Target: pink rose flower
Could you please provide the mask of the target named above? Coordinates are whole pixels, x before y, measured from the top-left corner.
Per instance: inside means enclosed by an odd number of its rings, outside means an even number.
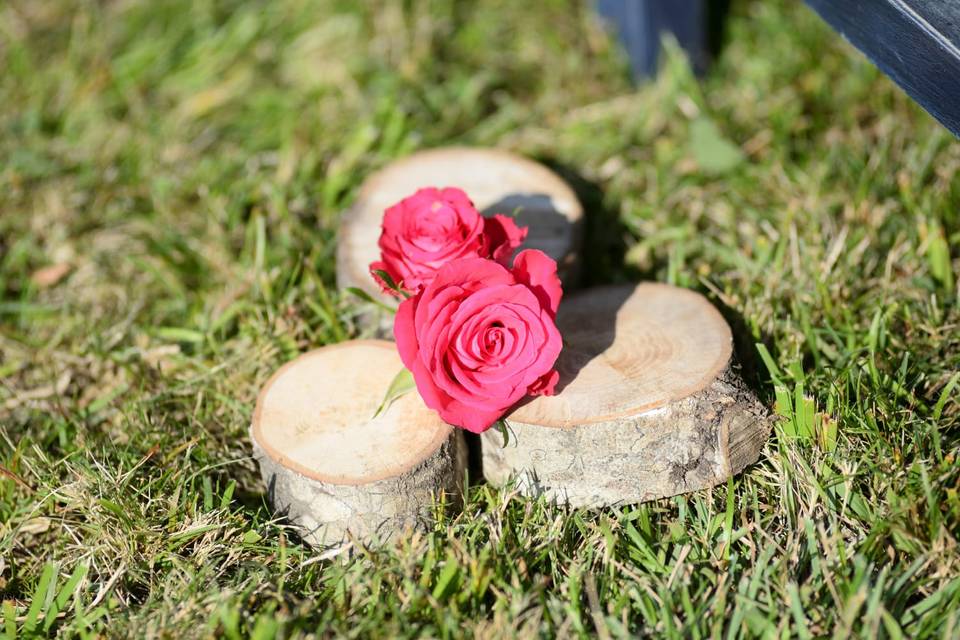
[[[423,188],[385,210],[380,238],[381,260],[370,265],[371,273],[385,292],[394,293],[374,271],[383,270],[405,291],[414,292],[429,283],[441,266],[453,260],[469,257],[491,258],[507,265],[513,253],[526,237],[527,229],[518,227],[511,218],[499,214],[484,219],[461,189],[455,188]]]
[[[394,332],[399,353],[405,365],[412,373],[419,391],[425,402],[447,422],[476,433],[483,432],[526,395],[552,395],[560,375],[553,368],[563,344],[554,319],[563,292],[554,261],[538,250],[525,250],[518,254],[511,270],[492,260],[479,258],[463,258],[443,265],[430,283],[415,295],[401,302],[395,319]]]

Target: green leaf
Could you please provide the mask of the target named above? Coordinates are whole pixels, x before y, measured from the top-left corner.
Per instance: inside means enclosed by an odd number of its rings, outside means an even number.
[[[396,313],[396,309],[374,298],[367,292],[355,287],[347,287],[345,291],[358,298],[364,301],[375,305],[391,313]]]
[[[397,399],[415,388],[415,381],[411,372],[404,368],[396,375],[387,390],[384,399],[374,414],[373,418],[377,417],[387,410],[392,403]]]
[[[711,120],[702,117],[692,122],[690,144],[695,159],[700,168],[707,174],[720,174],[729,172],[743,162],[744,154],[740,148],[725,138],[721,132]]]
[[[372,273],[378,276],[388,288],[400,294],[405,298],[409,298],[410,294],[401,288],[385,270],[373,270]]]
[[[509,442],[509,430],[507,422],[505,419],[501,418],[492,424],[490,428],[497,428],[499,431],[503,440],[502,448],[506,448]]]

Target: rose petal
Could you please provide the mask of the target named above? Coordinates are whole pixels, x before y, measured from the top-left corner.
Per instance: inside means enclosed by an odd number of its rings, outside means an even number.
[[[424,402],[450,423],[475,432],[482,432],[527,394],[553,394],[559,377],[553,368],[563,344],[553,317],[562,292],[556,278],[554,262],[538,251],[520,253],[513,273],[491,259],[463,258],[443,265],[421,292],[402,304],[395,323],[395,333],[402,359],[408,363]]]
[[[517,281],[525,284],[530,287],[540,300],[542,305],[550,310],[554,318],[562,295],[562,286],[558,276],[556,262],[541,251],[528,249],[519,253],[514,260],[512,272]]]
[[[506,266],[508,265],[511,257],[516,249],[522,244],[528,233],[528,227],[518,227],[513,219],[500,213],[484,219],[484,231],[485,255]]]
[[[549,396],[554,395],[556,385],[559,381],[559,371],[553,370],[542,376],[528,388],[529,395],[540,395]]]
[[[413,292],[429,283],[440,266],[457,258],[478,256],[484,245],[484,220],[462,190],[454,188],[439,189],[427,186],[385,210],[378,243],[381,253],[381,261],[393,278],[407,290]]]
[[[541,373],[548,371],[553,368],[562,348],[562,338],[548,310],[544,309],[541,314],[541,327],[546,336],[541,340],[537,361],[528,368],[525,380],[526,385],[534,384]]]
[[[514,284],[515,280],[511,272],[501,265],[493,261],[481,258],[463,258],[444,265],[437,271],[433,287],[437,289],[453,284],[463,287],[465,291],[473,291],[479,289],[501,284]]]
[[[412,370],[413,363],[417,358],[419,344],[414,319],[417,305],[422,294],[407,299],[400,303],[394,319],[394,336],[400,357],[406,368]]]
[[[438,411],[442,419],[449,423],[475,433],[482,433],[487,430],[504,414],[505,410],[499,409],[483,410],[476,407],[463,405],[454,400],[446,408]]]
[[[463,190],[455,187],[446,187],[438,191],[440,197],[453,205],[459,210],[465,210],[475,208],[474,204]]]
[[[431,373],[418,358],[413,363],[410,370],[413,375],[417,389],[425,403],[428,407],[435,410],[443,416],[444,412],[450,404],[452,399],[440,389],[437,386]]]

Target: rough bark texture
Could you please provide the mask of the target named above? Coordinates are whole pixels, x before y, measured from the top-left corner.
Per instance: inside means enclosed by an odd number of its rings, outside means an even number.
[[[454,509],[460,505],[466,464],[466,452],[463,434],[442,422],[434,411],[427,408],[417,393],[403,394],[382,411],[378,410],[386,392],[402,365],[394,344],[386,341],[355,340],[327,346],[304,354],[280,368],[262,388],[253,416],[250,433],[272,507],[299,527],[306,542],[320,546],[334,546],[350,538],[387,540],[405,530],[430,527],[438,498]]]
[[[769,431],[768,414],[732,368],[732,334],[726,321],[705,297],[693,291],[656,283],[644,283],[634,286],[605,286],[579,292],[563,300],[556,319],[565,343],[556,366],[561,378],[554,396],[533,398],[506,416],[511,428],[505,449],[500,432],[492,429],[482,435],[484,476],[498,485],[517,475],[520,488],[529,495],[546,494],[550,499],[576,506],[600,506],[643,501],[709,487],[723,481],[756,460]]]
[[[453,429],[450,436],[432,456],[402,475],[362,485],[338,485],[311,479],[278,463],[255,445],[255,452],[268,493],[268,498],[275,511],[286,516],[290,522],[296,525],[307,543],[320,547],[337,546],[353,537],[367,541],[372,540],[387,541],[400,534],[414,530],[427,530],[433,525],[435,510],[441,498],[449,509],[458,509],[462,503],[463,487],[466,465],[466,449],[462,433]]]
[[[565,428],[546,427],[511,421],[506,448],[499,430],[491,429],[482,435],[484,476],[493,484],[501,485],[516,477],[518,488],[527,496],[545,495],[550,500],[575,506],[596,507],[640,502],[706,488],[722,482],[757,460],[770,428],[768,413],[729,365],[708,387],[685,398],[635,416]]]

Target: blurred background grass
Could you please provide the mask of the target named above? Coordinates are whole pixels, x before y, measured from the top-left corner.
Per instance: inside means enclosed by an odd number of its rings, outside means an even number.
[[[960,144],[798,2],[734,2],[725,50],[703,82],[671,46],[656,81],[631,87],[624,56],[584,2],[279,0],[275,2],[15,0],[0,4],[0,552],[1,633],[164,637],[344,635],[570,635],[959,637],[958,445]],[[257,388],[278,365],[306,349],[355,336],[352,301],[335,291],[333,255],[338,217],[368,173],[415,149],[452,143],[501,146],[544,161],[572,182],[589,210],[586,284],[652,278],[704,291],[733,322],[745,373],[782,417],[760,462],[726,487],[628,508],[573,512],[481,486],[472,488],[464,514],[394,548],[361,550],[348,564],[319,557],[269,514],[250,454],[247,427]]]

